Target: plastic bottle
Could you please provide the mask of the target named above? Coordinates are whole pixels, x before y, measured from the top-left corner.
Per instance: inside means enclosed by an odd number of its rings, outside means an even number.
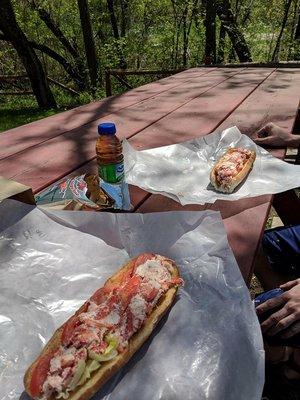
[[[99,136],[96,142],[96,151],[98,168],[98,172],[100,180],[100,186],[114,202],[114,209],[121,210],[130,210],[131,208],[130,197],[127,183],[125,182],[124,175],[124,159],[122,151],[122,143],[117,137],[115,124],[111,122],[103,123],[98,125],[98,130]]]
[[[109,122],[105,123],[98,124],[98,132],[99,136],[96,142],[96,149],[98,169],[99,177],[104,181],[113,184],[119,183],[123,180],[124,176],[124,158],[122,152],[122,145],[121,141],[117,138],[116,133],[116,128],[114,123]]]

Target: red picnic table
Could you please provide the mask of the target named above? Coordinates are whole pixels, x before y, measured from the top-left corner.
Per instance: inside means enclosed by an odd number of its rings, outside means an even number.
[[[119,138],[127,138],[132,146],[139,150],[181,142],[232,126],[237,125],[242,132],[250,135],[267,122],[271,121],[291,131],[298,111],[300,79],[300,68],[212,68],[200,68],[190,69],[169,77],[131,90],[122,95],[114,96],[49,117],[8,131],[0,134],[0,174],[31,187],[35,193],[66,176],[73,176],[86,172],[96,172],[95,149],[95,142],[97,135],[97,123],[111,120],[116,123]],[[273,197],[269,195],[235,201],[218,201],[214,204],[184,206],[164,196],[150,194],[136,187],[130,187],[131,197],[135,212],[150,212],[176,210],[200,210],[211,209],[220,211],[225,225],[229,241],[245,281],[249,283],[252,275],[255,258]],[[282,157],[285,150],[275,150],[273,154]]]

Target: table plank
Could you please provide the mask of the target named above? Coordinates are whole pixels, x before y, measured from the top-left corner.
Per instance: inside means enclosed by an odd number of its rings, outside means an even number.
[[[60,135],[68,131],[78,128],[102,117],[107,117],[112,113],[133,105],[157,95],[168,91],[203,75],[207,75],[215,70],[215,68],[198,68],[196,69],[188,70],[166,78],[139,87],[126,92],[126,94],[109,97],[99,101],[90,103],[31,123],[1,133],[0,138],[0,159],[4,158]]]
[[[272,196],[268,195],[247,199],[242,199],[234,202],[228,201],[218,201],[212,205],[208,205],[207,209],[220,211],[224,223],[228,238],[229,243],[232,249],[246,284],[250,284],[251,278],[253,273],[255,257],[264,229],[271,205]]]
[[[242,132],[251,136],[257,130],[266,123],[271,121],[292,132],[293,126],[299,105],[300,69],[289,69],[278,69],[256,89],[254,93],[247,98],[217,129],[219,131],[235,125],[239,127]]]
[[[215,129],[256,89],[259,84],[270,76],[275,71],[266,68],[257,70],[252,67],[243,71],[229,79],[178,109],[148,128],[133,137],[130,142],[135,148],[140,149],[152,148],[184,141],[197,137],[203,136],[211,132]]]
[[[98,120],[85,125],[77,129],[65,133],[33,147],[27,149],[14,155],[0,161],[0,173],[8,178],[12,178],[33,188],[34,192],[38,191],[71,172],[92,159],[95,154],[94,146]],[[118,127],[119,137],[130,137],[137,133],[145,127],[161,118],[161,114],[159,114],[160,103],[158,100],[155,104],[150,100],[152,107],[151,113],[144,103],[142,109],[137,105],[126,108],[126,112],[122,116],[122,122],[117,113],[113,114],[113,120],[121,121]],[[214,76],[209,80],[205,77],[195,77],[193,81],[197,91],[192,91],[192,97],[198,93],[200,97],[207,94],[210,87],[214,90],[216,84],[224,79],[228,82],[236,77],[230,75],[240,73],[235,68],[234,72],[227,69],[225,71],[221,70],[217,73],[211,72]],[[180,95],[175,96],[175,101],[171,100],[174,96],[168,94],[165,104],[171,101],[171,108],[176,109],[184,102],[186,106],[190,100],[186,92],[187,87],[191,91],[191,84],[187,82],[180,86]],[[133,109],[139,108],[139,120],[137,121],[132,119]],[[203,79],[209,83],[197,86]],[[164,110],[168,109],[166,104]]]
[[[219,201],[212,205],[200,206],[188,206],[182,207],[171,199],[162,198],[162,196],[152,195],[137,210],[141,212],[149,212],[175,210],[201,210],[203,206],[207,209],[219,210],[223,218],[229,241],[245,280],[249,285],[252,274],[256,252],[262,236],[273,196],[268,195],[233,202]],[[252,133],[261,125],[272,120],[284,127],[291,130],[296,116],[299,98],[299,70],[292,70],[290,75],[281,70],[277,70],[259,85],[229,116],[218,128],[218,131],[237,124],[246,133]],[[144,144],[143,138],[140,133],[130,140],[135,146],[139,148],[139,141],[142,140],[142,149]],[[281,149],[273,151],[273,155],[281,157],[285,152]]]
[[[271,121],[291,131],[298,112],[300,77],[300,69],[291,70],[285,69],[278,69],[253,92],[216,130],[222,130],[234,125],[238,126],[242,132],[251,136],[263,125]],[[230,203],[222,202],[216,202],[212,209],[220,210],[227,230],[229,241],[231,245],[246,282],[249,283],[253,272],[255,256],[264,230],[273,196],[261,196],[254,199],[258,204],[253,203],[253,199]],[[270,152],[276,157],[283,158],[285,153],[284,149],[274,149]],[[236,214],[230,215],[230,207]],[[247,228],[247,233],[245,236],[245,225]]]
[[[145,199],[145,201],[138,207],[136,211],[143,213],[151,212],[172,211],[202,211],[206,209],[208,205],[199,205],[195,204],[182,206],[181,204],[174,200],[165,196],[157,194],[152,194],[149,198]]]
[[[229,81],[236,75],[241,73],[244,69],[218,69],[205,76],[195,78],[186,83],[145,101],[140,102],[133,106],[118,111],[109,116],[115,123],[118,129],[118,136],[124,138],[129,138],[146,129],[158,123],[161,119],[165,119],[167,115],[172,115],[177,110],[189,105],[191,101],[204,96],[214,88],[225,82]],[[97,123],[105,121],[105,119],[99,119]],[[130,133],[127,129],[130,122]]]

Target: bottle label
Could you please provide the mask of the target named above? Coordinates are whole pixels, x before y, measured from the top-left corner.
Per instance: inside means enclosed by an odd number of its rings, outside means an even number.
[[[105,181],[109,183],[118,183],[122,181],[124,177],[124,166],[123,161],[122,163],[105,165],[99,166],[98,164],[98,169],[99,177]]]

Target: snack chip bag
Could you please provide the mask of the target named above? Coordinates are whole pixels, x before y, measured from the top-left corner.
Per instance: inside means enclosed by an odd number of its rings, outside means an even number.
[[[36,196],[36,204],[40,206],[62,209],[73,210],[130,210],[131,206],[127,184],[125,182],[121,185],[116,186],[102,181],[100,183],[98,176],[93,174],[84,174],[79,176],[78,176],[61,181],[42,191]]]

